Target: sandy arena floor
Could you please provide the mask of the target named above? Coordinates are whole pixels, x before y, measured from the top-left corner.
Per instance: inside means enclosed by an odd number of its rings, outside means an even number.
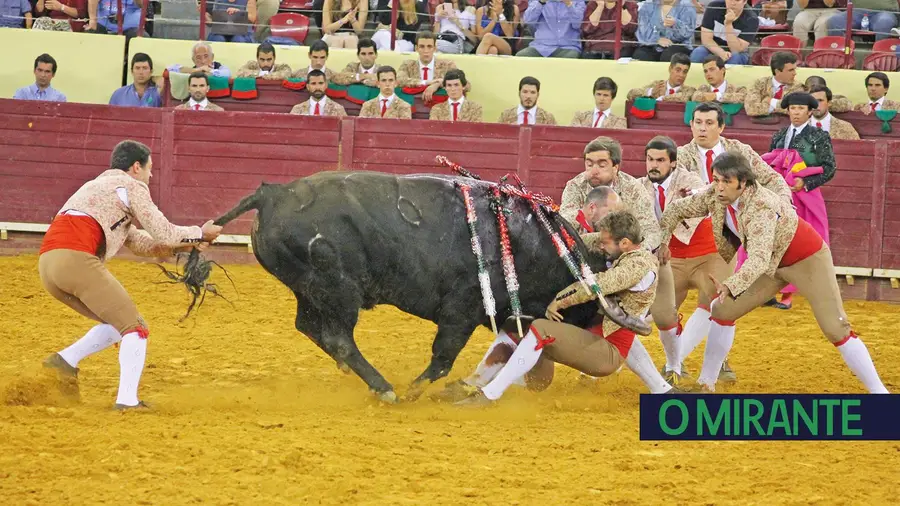
[[[120,414],[111,410],[118,382],[117,352],[114,348],[81,363],[82,405],[66,406],[39,368],[42,359],[82,335],[92,324],[43,292],[36,273],[36,256],[0,257],[0,473],[0,503],[7,505],[46,504],[491,504],[670,504],[896,504],[900,495],[900,443],[652,443],[638,440],[638,395],[644,389],[628,371],[590,386],[580,385],[576,373],[557,365],[557,379],[548,391],[536,395],[514,387],[499,406],[484,410],[461,409],[422,399],[415,403],[387,407],[372,401],[360,379],[340,373],[332,361],[293,328],[295,302],[290,293],[258,266],[229,266],[240,293],[224,285],[235,306],[211,299],[185,324],[177,324],[187,305],[182,287],[151,283],[161,279],[155,266],[114,260],[109,267],[131,293],[152,329],[141,397],[153,405],[153,412]],[[862,392],[831,345],[821,336],[803,299],[789,312],[761,308],[740,322],[731,362],[739,376],[739,392]],[[387,306],[363,314],[356,336],[363,353],[400,391],[426,366],[435,327]],[[848,301],[847,312],[872,352],[883,379],[892,391],[900,389],[900,347],[895,338],[900,306]],[[490,340],[488,332],[480,329],[455,365],[452,380],[471,371]],[[658,365],[663,353],[655,337],[645,341]],[[702,348],[687,363],[696,372]]]

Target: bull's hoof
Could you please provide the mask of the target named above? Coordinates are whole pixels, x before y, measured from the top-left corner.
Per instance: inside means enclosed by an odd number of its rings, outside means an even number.
[[[350,367],[345,363],[341,362],[339,362],[336,364],[339,370],[345,374],[350,374],[352,371]]]
[[[400,401],[398,397],[394,391],[388,391],[378,394],[378,399],[382,402],[388,404],[396,404]]]
[[[648,323],[641,319],[630,316],[623,310],[616,300],[608,297],[605,298],[607,307],[604,310],[605,313],[613,322],[622,327],[627,328],[642,336],[647,336],[651,334],[652,328]]]
[[[458,380],[447,384],[443,390],[432,395],[430,397],[433,401],[445,403],[455,403],[461,401],[474,394],[477,390],[477,388],[469,385],[462,380]]]
[[[410,385],[409,389],[402,398],[406,402],[413,402],[419,399],[425,391],[427,386],[427,382],[415,382]]]

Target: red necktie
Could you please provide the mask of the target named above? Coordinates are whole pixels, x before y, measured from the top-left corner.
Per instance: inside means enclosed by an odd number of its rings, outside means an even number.
[[[665,208],[665,196],[664,189],[660,184],[658,187],[657,185],[658,191],[658,200],[660,208],[660,211],[663,212]]]
[[[729,205],[727,207],[729,214],[730,215],[735,228],[738,232],[740,232],[740,228],[736,216],[736,212],[733,206]]]
[[[528,116],[528,111],[526,110],[524,111],[523,112],[523,124],[527,125],[529,124],[528,121],[529,117]]]
[[[720,91],[718,90],[720,89],[716,88],[712,90],[714,93],[718,93]]]
[[[195,104],[194,106],[194,110],[197,111],[199,111],[201,106],[199,104]]]
[[[427,67],[423,67],[423,79],[424,81],[428,81],[428,74],[429,68]]]
[[[383,118],[386,113],[387,109],[388,99],[382,99],[382,103],[383,103],[381,110],[381,115]]]
[[[706,168],[709,182],[712,183],[713,179],[712,170],[713,160],[714,154],[712,148],[706,152]]]
[[[453,122],[457,122],[458,120],[458,109],[460,104],[458,102],[454,102],[453,104],[452,102],[453,110]]]
[[[816,127],[820,129],[822,128],[822,123],[820,122],[816,122]]]
[[[597,117],[593,126],[595,128],[597,128],[599,124],[601,119],[604,117],[605,113],[599,113]]]
[[[673,95],[675,94],[675,90],[674,88],[670,88],[668,92],[669,95]]]
[[[783,93],[784,85],[780,85],[777,90],[773,97],[773,98],[777,99],[781,99],[783,95]]]
[[[876,101],[871,103],[870,107],[873,111],[877,110],[878,102]]]
[[[315,116],[319,116],[320,114],[320,106],[319,102],[317,102],[315,103],[314,114]]]

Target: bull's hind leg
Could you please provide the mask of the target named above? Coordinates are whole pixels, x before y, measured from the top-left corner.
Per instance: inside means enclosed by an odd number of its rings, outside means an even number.
[[[475,311],[461,312],[449,317],[442,318],[438,323],[438,330],[432,348],[432,358],[428,367],[412,384],[406,395],[407,400],[414,400],[421,396],[429,384],[448,375],[454,363],[460,352],[466,344],[477,326],[477,322],[464,318],[468,315],[475,315]]]

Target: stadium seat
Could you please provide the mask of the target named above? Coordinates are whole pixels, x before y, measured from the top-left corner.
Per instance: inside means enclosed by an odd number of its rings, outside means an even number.
[[[270,28],[272,36],[289,38],[295,40],[302,45],[307,37],[309,26],[309,18],[303,14],[295,13],[278,13],[270,18]]]
[[[281,0],[279,8],[279,12],[289,11],[298,12],[308,11],[312,11],[313,9],[314,0]]]
[[[803,46],[803,42],[799,39],[789,34],[775,34],[764,37],[760,42],[760,47],[753,55],[751,61],[753,65],[768,66],[773,54],[777,52],[785,51],[793,53],[798,57],[798,61],[801,62],[804,60],[800,51]]]
[[[855,67],[855,59],[853,54],[855,50],[855,42],[851,39],[849,42],[849,48],[845,48],[845,38],[841,36],[828,36],[819,38],[815,41],[813,50],[806,58],[805,63],[806,67],[817,68],[851,69]]]
[[[900,39],[894,38],[890,39],[885,39],[878,41],[873,45],[872,52],[863,61],[863,70],[888,72],[896,71],[900,64],[896,54],[897,49],[900,44]]]

